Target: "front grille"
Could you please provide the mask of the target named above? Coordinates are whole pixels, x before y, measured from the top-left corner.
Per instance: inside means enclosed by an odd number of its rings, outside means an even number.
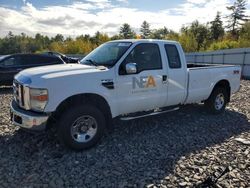
[[[13,91],[14,99],[20,107],[24,108],[25,104],[24,99],[24,86],[16,81],[17,80],[14,80],[13,85]]]
[[[21,106],[24,106],[24,90],[23,85],[20,85],[21,90],[20,94],[21,100]]]

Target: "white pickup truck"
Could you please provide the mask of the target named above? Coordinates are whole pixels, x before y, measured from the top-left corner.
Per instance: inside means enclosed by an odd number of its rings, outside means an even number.
[[[230,65],[210,65],[186,64],[185,55],[180,44],[174,41],[156,40],[120,40],[106,43],[97,48],[87,56],[81,60],[81,64],[76,64],[56,65],[27,69],[16,75],[13,85],[14,91],[14,98],[11,104],[11,116],[12,122],[16,125],[26,129],[37,130],[45,130],[49,125],[50,120],[56,121],[56,128],[58,132],[59,139],[68,147],[72,149],[79,150],[88,148],[96,144],[104,134],[106,128],[112,124],[112,119],[118,117],[124,120],[129,120],[171,111],[179,109],[180,106],[187,104],[204,102],[209,111],[213,113],[218,114],[224,111],[226,105],[230,100],[231,94],[238,91],[240,87],[241,67]]]

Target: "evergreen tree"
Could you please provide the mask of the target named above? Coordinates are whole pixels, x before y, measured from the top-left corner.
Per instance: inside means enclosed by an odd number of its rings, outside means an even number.
[[[246,0],[236,0],[232,6],[226,8],[232,12],[228,17],[228,23],[229,23],[227,27],[228,28],[230,29],[231,33],[234,37],[238,38],[238,35],[239,27],[244,24],[242,23],[247,20],[247,16],[245,14],[246,8],[246,4],[247,6]]]
[[[135,38],[135,33],[132,29],[130,25],[126,23],[124,23],[120,28],[120,32],[119,34],[121,38],[126,39],[130,39]]]
[[[151,32],[150,28],[150,24],[148,22],[144,21],[141,26],[140,30],[141,34],[141,38],[146,39],[150,37]]]
[[[20,42],[18,41],[20,41],[10,30],[8,34],[6,37],[5,36],[2,42],[2,46],[0,54],[2,55],[15,53],[19,53],[21,52],[20,47]]]
[[[213,40],[217,40],[222,37],[223,37],[224,33],[225,32],[223,27],[223,23],[221,19],[220,12],[217,12],[217,14],[214,20],[210,22],[211,26],[210,25],[211,39]]]
[[[52,37],[52,41],[59,42],[63,42],[64,40],[64,36],[61,34],[57,34],[53,39]]]
[[[38,49],[41,50],[45,48],[46,48],[46,42],[44,36],[39,33],[36,34],[34,39],[38,46]]]

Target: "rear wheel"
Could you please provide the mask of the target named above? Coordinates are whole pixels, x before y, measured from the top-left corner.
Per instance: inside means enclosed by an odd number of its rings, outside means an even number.
[[[209,113],[215,114],[219,114],[225,111],[225,108],[228,101],[228,94],[226,88],[220,87],[216,88],[215,88],[209,98],[205,101],[205,105],[207,108]]]
[[[71,149],[78,150],[88,149],[96,144],[100,140],[104,133],[105,129],[105,118],[99,109],[92,105],[84,105],[82,106],[72,107],[61,114],[61,117],[59,123],[58,130],[58,134],[59,138],[65,145]]]

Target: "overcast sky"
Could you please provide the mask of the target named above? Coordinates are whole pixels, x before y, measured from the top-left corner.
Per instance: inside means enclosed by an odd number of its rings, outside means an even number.
[[[187,25],[196,19],[203,23],[213,20],[217,11],[221,11],[223,16],[229,14],[225,7],[232,4],[234,0],[148,0],[68,0],[11,0],[0,0],[0,36],[5,36],[9,31],[13,31],[16,34],[23,32],[29,35],[33,35],[37,33],[41,33],[46,35],[53,36],[59,33],[63,34],[65,36],[72,36],[72,37],[83,34],[89,34],[93,35],[97,30],[112,35],[119,32],[119,27],[124,23],[129,23],[138,33],[141,23],[145,20],[150,23],[152,29],[164,27],[178,31],[182,25]],[[248,15],[250,15],[250,0],[248,0],[247,11]]]

